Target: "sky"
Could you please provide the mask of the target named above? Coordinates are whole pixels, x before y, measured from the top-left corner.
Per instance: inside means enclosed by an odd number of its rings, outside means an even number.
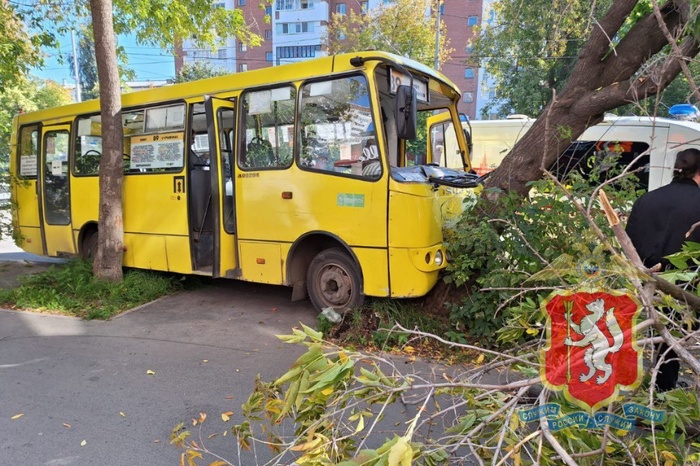
[[[138,81],[157,80],[166,80],[175,76],[173,55],[156,47],[137,45],[134,36],[120,36],[118,40],[119,44],[125,47],[129,62],[127,66],[134,71]],[[68,84],[74,84],[74,75],[68,61],[68,57],[72,54],[72,48],[70,35],[60,37],[60,52],[63,56],[63,64],[59,60],[59,51],[53,50],[46,50],[47,55],[43,68],[33,70],[32,74],[44,79],[50,79],[62,84],[64,80]]]

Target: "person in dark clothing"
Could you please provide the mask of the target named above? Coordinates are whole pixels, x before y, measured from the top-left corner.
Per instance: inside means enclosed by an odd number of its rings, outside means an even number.
[[[634,204],[626,227],[626,231],[644,264],[649,269],[661,263],[662,270],[670,267],[670,263],[665,257],[680,251],[683,243],[687,241],[700,242],[700,228],[696,228],[688,239],[686,235],[695,223],[700,222],[700,149],[684,149],[677,154],[674,166],[674,177],[670,184],[642,195]],[[659,357],[665,357],[657,373],[656,386],[658,390],[663,391],[675,388],[677,383],[680,365],[676,353],[671,350],[664,356],[668,349],[667,344],[663,343],[658,347]]]

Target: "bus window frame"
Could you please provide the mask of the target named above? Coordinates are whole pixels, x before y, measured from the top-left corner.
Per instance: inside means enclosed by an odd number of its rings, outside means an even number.
[[[378,182],[384,177],[384,173],[388,170],[380,147],[378,133],[378,126],[374,116],[374,108],[375,104],[373,96],[372,81],[366,72],[358,71],[350,71],[352,72],[341,73],[328,76],[315,77],[300,82],[299,85],[297,107],[297,113],[295,117],[296,133],[296,138],[294,151],[295,153],[294,162],[300,170],[327,175],[360,180],[370,182]],[[375,144],[379,153],[378,159],[381,165],[381,175],[378,177],[371,177],[364,175],[357,175],[350,173],[344,173],[304,166],[301,162],[301,145],[302,141],[301,134],[302,130],[301,123],[302,96],[303,94],[302,89],[305,85],[320,82],[324,82],[355,77],[364,77],[367,90],[367,94],[369,99],[369,112],[372,118],[372,123],[374,126],[374,134]]]
[[[70,171],[72,176],[81,178],[84,177],[94,177],[99,176],[99,172],[92,174],[80,174],[75,172],[75,157],[77,153],[78,131],[78,120],[82,118],[90,118],[96,115],[102,115],[99,111],[75,115],[71,124],[72,131],[75,135],[71,144],[70,165]],[[179,167],[179,170],[165,168],[166,171],[159,171],[133,172],[126,168],[123,170],[123,175],[130,175],[175,174],[182,173],[185,168],[186,163],[187,141],[187,132],[190,126],[188,118],[185,118],[183,133],[184,148],[183,149],[183,166]],[[152,108],[167,107],[178,103],[185,106],[185,112],[188,112],[188,102],[184,99],[178,99],[170,101],[160,102],[153,104],[142,104],[139,106],[123,107],[120,113],[122,114],[137,110],[145,110],[147,107]],[[144,133],[142,135],[161,134],[157,132]],[[122,134],[122,139],[126,139],[126,135]],[[122,157],[125,155],[122,148]]]
[[[16,165],[15,173],[13,175],[22,180],[34,180],[38,182],[39,178],[41,159],[42,139],[42,124],[39,122],[35,122],[31,123],[27,123],[19,127],[18,134],[15,157]],[[36,163],[36,171],[34,175],[29,176],[20,174],[22,166],[21,162],[22,152],[22,133],[25,128],[31,128],[34,127],[37,134]]]
[[[277,83],[266,86],[245,89],[236,96],[238,103],[236,109],[237,115],[236,142],[234,149],[236,168],[244,172],[275,171],[288,170],[295,164],[296,140],[292,149],[292,156],[288,165],[284,166],[258,167],[246,167],[241,164],[241,155],[247,152],[246,143],[247,139],[245,134],[247,130],[245,108],[246,96],[251,93],[268,90],[278,89],[287,87],[293,89],[295,93],[293,117],[294,137],[297,138],[296,128],[298,119],[300,87],[298,82],[292,81],[282,83]]]

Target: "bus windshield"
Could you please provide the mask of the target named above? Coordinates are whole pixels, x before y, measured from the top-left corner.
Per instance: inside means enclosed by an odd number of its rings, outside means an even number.
[[[430,179],[434,181],[438,178],[460,179],[459,185],[465,184],[469,185],[476,176],[471,176],[467,147],[461,147],[450,113],[455,111],[452,99],[440,86],[431,85],[430,81],[416,74],[410,81],[406,74],[389,66],[379,65],[374,72],[381,105],[382,127],[386,143],[385,150],[392,176],[396,181],[424,181]],[[413,84],[416,94],[417,120],[417,131],[416,138],[412,140],[401,139],[398,134],[396,92],[397,87],[402,84],[408,85],[409,81]],[[429,119],[438,114],[445,124],[428,129]]]

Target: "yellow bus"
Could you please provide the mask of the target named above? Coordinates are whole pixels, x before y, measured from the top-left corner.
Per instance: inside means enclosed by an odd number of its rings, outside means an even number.
[[[292,299],[310,298],[316,308],[350,309],[361,304],[364,296],[409,297],[422,296],[434,286],[447,258],[441,230],[458,194],[440,184],[474,186],[465,137],[461,131],[453,135],[465,170],[451,170],[427,163],[426,154],[415,154],[416,138],[427,130],[416,127],[417,115],[445,111],[459,128],[456,105],[461,95],[457,87],[442,75],[412,60],[381,52],[364,52],[335,56],[126,94],[122,96],[124,140],[124,181],[123,186],[124,266],[292,286]],[[98,238],[98,174],[102,143],[98,100],[15,116],[11,148],[12,198],[16,206],[13,218],[18,244],[27,252],[49,256],[92,258]]]

